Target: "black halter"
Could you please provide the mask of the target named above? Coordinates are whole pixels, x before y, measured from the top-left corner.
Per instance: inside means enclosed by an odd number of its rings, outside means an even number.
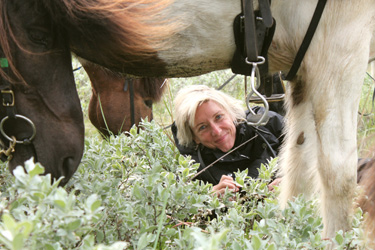
[[[0,132],[4,138],[9,141],[9,146],[7,147],[4,142],[0,139],[0,148],[3,148],[0,152],[0,160],[3,161],[12,160],[12,155],[15,151],[15,145],[18,144],[30,145],[36,134],[36,129],[34,123],[28,118],[24,116],[17,113],[15,105],[15,97],[14,93],[12,89],[12,85],[4,76],[0,81],[0,93],[1,103],[6,115],[0,122]],[[19,140],[13,135],[9,136],[5,131],[4,127],[7,121],[13,119],[18,119],[26,121],[32,129],[32,133],[30,137],[25,139]],[[0,66],[5,74],[9,77],[9,64],[7,58],[0,58]]]
[[[134,94],[134,86],[133,79],[131,78],[125,78],[124,88],[122,89],[126,92],[129,88],[129,100],[130,104],[131,118],[131,128],[135,123],[135,111]]]

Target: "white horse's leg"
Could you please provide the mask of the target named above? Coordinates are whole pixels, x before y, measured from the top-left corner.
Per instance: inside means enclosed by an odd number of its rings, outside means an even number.
[[[309,196],[315,192],[320,192],[324,227],[324,236],[333,237],[335,232],[341,229],[346,230],[350,228],[352,200],[354,196],[356,181],[356,164],[357,160],[356,141],[356,125],[357,109],[361,83],[346,82],[342,77],[330,83],[319,77],[306,72],[307,80],[300,80],[292,83],[288,104],[290,108],[287,115],[287,130],[286,143],[281,155],[281,162],[283,178],[280,197],[281,203],[284,207],[289,199],[303,192]],[[331,83],[338,82],[340,86],[334,89]],[[309,86],[305,84],[314,84]]]
[[[333,237],[338,230],[348,230],[351,225],[352,205],[356,184],[356,171],[357,159],[356,142],[357,112],[362,83],[364,78],[369,52],[369,46],[374,26],[373,22],[375,2],[371,0],[360,0],[356,1],[328,1],[320,23],[309,48],[296,78],[292,80],[288,96],[287,129],[286,142],[281,154],[281,172],[283,178],[280,197],[281,205],[285,206],[288,199],[301,193],[310,194],[317,190],[321,197],[321,204],[324,227],[323,237]],[[281,61],[282,57],[276,55],[288,52],[287,39],[283,33],[275,34],[276,40],[273,47],[276,59],[275,64]],[[290,23],[281,23],[281,30],[297,32],[300,28],[295,25],[303,22],[294,21]],[[298,4],[292,1],[281,3],[288,4]],[[303,19],[302,15],[298,17]]]
[[[316,131],[311,103],[305,103],[295,107],[291,108],[289,100],[287,101],[286,130],[285,142],[280,155],[281,169],[281,175],[283,178],[281,185],[280,203],[282,207],[285,207],[289,199],[303,193],[308,197],[316,190],[317,176],[317,160],[318,154],[316,146],[317,140],[315,132]],[[292,90],[288,89],[286,94],[290,94]],[[288,100],[292,99],[289,95],[287,99]]]

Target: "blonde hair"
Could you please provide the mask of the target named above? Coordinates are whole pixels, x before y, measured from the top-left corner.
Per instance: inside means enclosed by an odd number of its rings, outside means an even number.
[[[198,107],[203,103],[209,101],[213,101],[220,105],[229,115],[235,124],[237,125],[239,121],[243,121],[245,118],[245,112],[240,101],[218,90],[202,85],[192,85],[182,89],[178,92],[174,102],[174,108],[175,122],[177,129],[177,138],[181,146],[189,147],[193,145],[193,132],[191,128],[194,127],[195,114]]]

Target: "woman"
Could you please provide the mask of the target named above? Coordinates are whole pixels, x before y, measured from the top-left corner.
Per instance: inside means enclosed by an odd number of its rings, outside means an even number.
[[[226,188],[238,192],[238,188],[235,184],[232,177],[239,170],[243,170],[248,169],[248,175],[254,178],[258,178],[258,169],[262,163],[267,163],[267,160],[277,155],[282,139],[283,117],[274,112],[270,112],[270,119],[267,125],[256,128],[246,123],[246,114],[240,102],[234,98],[222,92],[203,85],[194,85],[185,88],[179,91],[174,102],[175,112],[175,122],[172,127],[172,131],[178,148],[181,153],[187,155],[191,155],[194,160],[200,164],[198,171],[200,171],[218,159],[223,157],[211,167],[200,174],[197,178],[204,181],[214,184],[213,190],[218,194],[224,193]],[[257,112],[262,112],[260,107],[253,109]],[[224,156],[228,151],[228,155]]]

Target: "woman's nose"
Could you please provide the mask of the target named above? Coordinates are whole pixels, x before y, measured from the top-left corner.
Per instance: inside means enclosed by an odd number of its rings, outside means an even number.
[[[221,130],[222,129],[218,126],[214,124],[212,125],[211,126],[211,131],[212,135],[216,135],[220,134]]]

